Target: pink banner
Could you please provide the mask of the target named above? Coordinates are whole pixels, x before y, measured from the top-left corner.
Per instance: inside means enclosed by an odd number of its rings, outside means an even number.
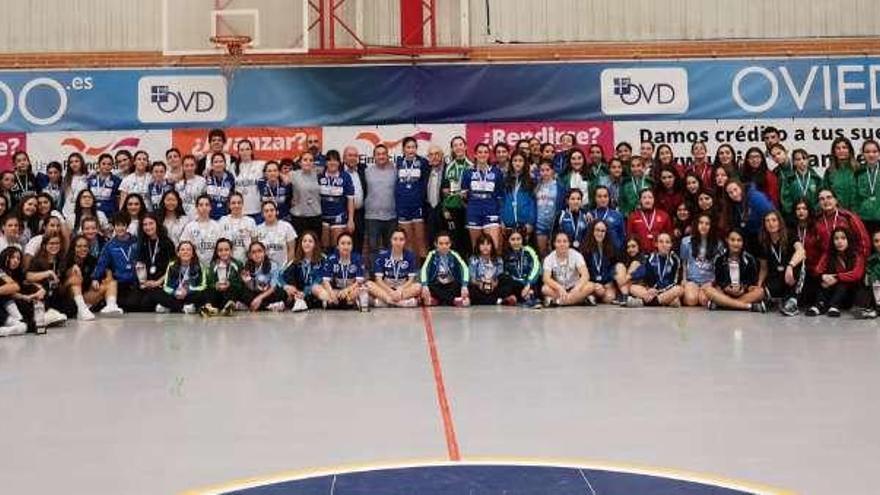
[[[613,123],[609,121],[581,121],[559,122],[551,121],[547,122],[511,122],[467,124],[466,132],[469,148],[480,141],[492,145],[498,142],[503,142],[513,147],[519,139],[530,139],[535,137],[543,143],[547,142],[558,145],[562,134],[572,133],[575,137],[575,145],[581,148],[586,152],[589,145],[598,144],[602,146],[605,151],[606,156],[611,156],[614,146]]]
[[[10,170],[12,167],[12,155],[19,150],[26,150],[26,133],[0,133],[0,171]]]

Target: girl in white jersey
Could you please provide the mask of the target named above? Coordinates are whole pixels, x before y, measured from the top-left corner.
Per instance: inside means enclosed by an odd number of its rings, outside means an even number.
[[[204,177],[200,175],[196,175],[196,168],[197,162],[194,156],[190,155],[186,155],[182,160],[182,178],[176,182],[175,187],[181,198],[183,208],[188,216],[194,216],[196,205],[196,199],[202,195],[206,189],[206,181]]]
[[[295,230],[288,222],[278,219],[278,209],[273,201],[265,201],[262,206],[263,223],[256,227],[256,239],[265,245],[267,256],[276,267],[285,267],[287,262],[294,257],[296,234]]]
[[[183,209],[180,196],[176,190],[170,190],[161,196],[161,208],[158,209],[157,214],[160,221],[167,231],[170,239],[174,242],[175,246],[179,243],[182,232],[190,220]]]
[[[244,139],[237,143],[237,147],[239,158],[238,163],[234,166],[235,184],[235,190],[241,193],[243,200],[243,213],[253,217],[259,215],[261,207],[261,200],[257,182],[263,175],[265,161],[254,159],[253,143],[250,140]]]
[[[150,173],[150,162],[148,152],[139,149],[134,155],[134,169],[132,173],[124,177],[119,187],[120,192],[119,197],[119,210],[123,209],[123,204],[128,194],[134,193],[138,194],[147,201],[149,200],[148,188],[152,179]]]
[[[243,195],[240,191],[236,191],[230,194],[229,203],[230,214],[223,217],[218,221],[222,232],[222,237],[228,239],[232,245],[232,257],[239,262],[244,263],[247,256],[247,250],[255,236],[257,226],[255,220],[251,217],[244,214],[243,209],[244,202]]]
[[[65,201],[62,210],[62,214],[67,218],[73,215],[75,206],[75,201],[80,192],[88,188],[88,171],[81,153],[74,152],[69,155],[67,161],[66,170],[62,184],[63,194]]]
[[[195,246],[197,256],[201,264],[206,267],[210,264],[216,242],[221,236],[221,230],[219,224],[210,218],[211,206],[211,199],[206,195],[200,195],[196,201],[196,218],[185,227],[181,235],[180,242],[189,241]]]

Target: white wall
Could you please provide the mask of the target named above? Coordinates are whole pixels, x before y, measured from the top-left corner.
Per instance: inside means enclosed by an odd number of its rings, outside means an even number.
[[[684,40],[742,38],[876,36],[880,31],[879,0],[469,0],[470,40],[474,45],[507,42]],[[161,50],[161,0],[0,0],[0,52]],[[363,11],[362,37],[371,44],[395,44],[400,35],[398,0],[346,0],[338,14],[355,26],[358,7]],[[456,45],[460,38],[460,0],[438,0],[438,39],[441,45]],[[338,46],[353,46],[352,39],[340,34]],[[186,2],[203,0],[170,0],[176,9],[184,9]]]

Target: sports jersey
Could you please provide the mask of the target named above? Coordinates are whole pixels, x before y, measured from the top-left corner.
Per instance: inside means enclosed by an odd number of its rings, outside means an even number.
[[[687,236],[682,239],[680,250],[680,257],[684,266],[685,273],[684,280],[702,285],[713,281],[715,276],[714,269],[714,259],[716,255],[722,253],[724,249],[720,241],[714,241],[716,245],[714,250],[710,254],[709,246],[701,244],[696,246],[692,244],[696,238],[693,236]]]
[[[574,248],[579,249],[584,242],[589,229],[589,225],[587,221],[587,215],[581,211],[571,212],[568,208],[559,213],[554,224],[554,232],[563,232],[567,234]]]
[[[334,289],[343,289],[357,282],[363,282],[364,278],[364,267],[359,253],[352,253],[348,261],[343,261],[338,253],[335,252],[327,258],[324,268],[323,279],[329,282]]]
[[[270,201],[276,205],[279,216],[285,215],[288,210],[288,206],[290,197],[291,189],[290,185],[282,183],[281,181],[269,182],[266,178],[262,178],[257,181],[257,187],[259,192],[261,204]]]
[[[468,265],[464,261],[457,252],[449,250],[445,255],[436,250],[431,250],[422,266],[420,274],[420,281],[422,285],[426,285],[430,283],[435,282],[442,284],[449,284],[455,282],[461,285],[466,285],[470,278]]]
[[[640,280],[644,281],[647,287],[657,289],[662,291],[678,284],[681,264],[680,259],[673,251],[664,256],[656,252],[649,255],[635,272],[630,276],[634,280]]]
[[[543,265],[543,272],[551,274],[553,279],[567,290],[569,290],[576,286],[580,279],[579,268],[585,266],[585,261],[582,255],[573,249],[569,249],[565,258],[560,259],[555,250],[550,253],[544,260]]]
[[[332,223],[345,223],[341,220],[347,221],[348,205],[348,198],[354,196],[354,188],[350,175],[344,171],[337,171],[334,175],[326,171],[318,175],[318,182],[320,190],[321,202],[321,214],[323,218],[334,220]]]
[[[608,208],[595,208],[589,211],[593,221],[600,220],[604,222],[608,229],[608,234],[612,243],[617,251],[621,251],[624,247],[626,236],[626,220],[622,214],[616,210]]]
[[[210,219],[206,221],[193,220],[185,226],[180,237],[180,242],[188,241],[194,244],[196,250],[196,254],[201,264],[206,266],[210,263],[214,250],[216,242],[220,237],[221,231],[219,224],[214,220]]]
[[[149,209],[151,203],[148,193],[149,184],[153,181],[151,175],[146,173],[140,175],[133,173],[122,178],[119,186],[120,196],[125,197],[129,194],[139,194],[144,200],[144,201]]]
[[[491,285],[497,282],[503,273],[503,263],[500,258],[492,259],[485,259],[481,256],[472,256],[469,265],[470,283],[481,286],[486,285]]]
[[[85,174],[73,176],[71,179],[69,188],[65,188],[64,193],[65,200],[62,207],[62,214],[67,218],[68,218],[74,215],[76,199],[81,191],[89,188],[89,177]]]
[[[244,215],[237,218],[230,215],[226,215],[219,220],[219,225],[221,232],[221,237],[228,239],[233,244],[232,257],[241,262],[246,261],[248,247],[255,236],[257,226],[255,221],[252,217]]]
[[[260,224],[256,229],[256,239],[265,245],[267,256],[276,266],[285,266],[288,261],[288,244],[296,241],[297,235],[292,225],[285,221],[281,220],[277,220],[272,226],[265,223]]]
[[[617,261],[614,256],[606,256],[599,250],[585,254],[585,260],[589,273],[591,281],[597,283],[604,285],[614,281],[614,274]]]
[[[200,176],[195,176],[191,178],[178,180],[175,187],[181,198],[182,206],[185,212],[189,216],[195,216],[196,205],[195,204],[198,197],[205,192],[206,184],[205,178]]]
[[[537,283],[541,272],[541,263],[537,254],[533,248],[529,246],[525,246],[517,251],[512,249],[504,256],[504,273],[515,282],[524,285],[531,285]]]
[[[395,188],[395,196],[396,206],[399,212],[413,210],[422,208],[424,202],[426,185],[430,170],[430,166],[425,158],[420,156],[415,156],[411,161],[401,156],[396,158],[395,163],[397,176]]]
[[[234,177],[236,190],[242,194],[244,206],[243,211],[245,215],[254,215],[260,213],[261,202],[261,198],[257,183],[259,179],[263,177],[263,173],[265,162],[253,160],[255,161],[243,162],[239,163],[237,172]]]
[[[468,169],[463,174],[461,186],[462,190],[467,191],[467,212],[475,212],[481,215],[499,215],[500,209],[500,201],[504,195],[503,174],[497,167],[491,166],[483,170],[479,168]]]
[[[404,250],[401,257],[397,258],[392,255],[392,251],[387,249],[383,249],[379,253],[373,264],[373,271],[376,278],[383,280],[393,287],[399,286],[403,284],[407,281],[416,277],[418,270],[418,266],[415,255],[412,251]]]
[[[228,172],[223,172],[223,176],[217,177],[213,172],[207,176],[205,192],[211,199],[211,211],[210,215],[212,219],[217,220],[229,213],[228,203],[230,194],[235,191],[235,180],[232,174]]]
[[[151,181],[148,185],[145,199],[148,209],[154,212],[162,210],[162,198],[166,192],[174,189],[174,185],[170,181],[164,180],[158,183]]]
[[[98,209],[103,212],[109,217],[116,213],[118,205],[119,188],[121,183],[121,179],[113,174],[105,177],[97,174],[93,174],[88,179],[88,187],[95,198],[95,204]]]
[[[280,275],[280,286],[286,285],[291,285],[308,294],[308,289],[313,286],[321,283],[323,279],[326,260],[322,255],[321,261],[314,263],[308,259],[303,259],[296,262],[291,261],[282,272]]]
[[[563,207],[564,201],[564,193],[561,186],[556,180],[546,182],[539,182],[536,187],[535,191],[536,203],[536,233],[543,235],[550,235],[553,225],[558,211]]]
[[[64,202],[64,196],[62,186],[62,184],[53,183],[49,181],[49,177],[45,174],[39,173],[36,177],[38,188],[41,192],[49,195],[52,199],[54,208],[60,210],[62,209]]]

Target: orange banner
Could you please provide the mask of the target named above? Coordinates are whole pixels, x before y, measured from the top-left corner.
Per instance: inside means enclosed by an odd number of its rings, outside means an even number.
[[[317,137],[319,142],[323,143],[322,128],[318,127],[285,128],[275,127],[254,127],[252,128],[230,128],[224,129],[227,136],[227,142],[224,148],[229,153],[236,154],[238,142],[244,139],[250,140],[254,145],[254,157],[258,160],[279,160],[285,158],[297,159],[307,147],[307,139],[311,136]],[[210,129],[196,129],[187,128],[173,130],[172,137],[173,146],[178,148],[184,154],[204,155],[208,149],[207,135]]]

